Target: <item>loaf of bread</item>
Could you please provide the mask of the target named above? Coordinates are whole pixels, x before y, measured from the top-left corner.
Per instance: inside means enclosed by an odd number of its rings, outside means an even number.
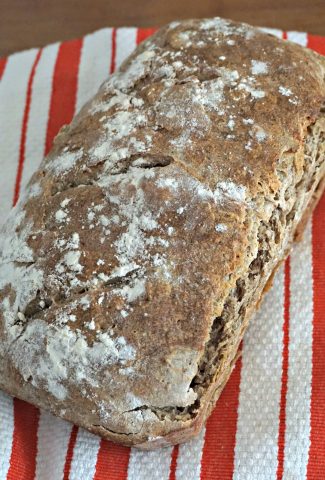
[[[244,24],[217,18],[174,22],[140,45],[55,139],[52,150],[31,179],[18,205],[12,211],[0,235],[0,388],[113,441],[146,449],[182,442],[197,434],[211,411],[232,370],[243,334],[279,264],[283,261],[321,193],[325,168],[325,110],[325,61],[320,55]]]

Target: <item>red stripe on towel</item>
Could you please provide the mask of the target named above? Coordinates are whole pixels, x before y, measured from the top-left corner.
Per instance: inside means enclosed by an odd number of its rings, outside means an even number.
[[[278,450],[278,458],[277,479],[281,480],[283,475],[284,454],[285,440],[285,426],[286,404],[287,387],[288,377],[288,366],[289,344],[289,334],[290,300],[290,259],[288,258],[285,264],[285,274],[284,313],[283,333],[282,376],[282,382],[280,402],[279,427]]]
[[[94,480],[107,480],[109,477],[109,480],[123,480],[127,479],[128,466],[129,462],[130,452],[130,448],[115,444],[106,440],[102,440],[100,448],[98,455],[96,467],[96,472]]]
[[[313,334],[313,350],[312,383],[311,408],[311,442],[309,454],[309,461],[307,473],[308,480],[314,480],[324,478],[325,472],[325,411],[324,407],[325,403],[325,374],[324,363],[325,341],[325,270],[324,266],[325,252],[325,196],[324,194],[314,213],[312,234],[313,244],[313,271],[314,293],[314,311]]]
[[[8,470],[7,480],[33,480],[35,475],[36,466],[37,444],[37,433],[39,418],[39,410],[35,407],[21,400],[14,398],[14,432],[12,449],[9,472]]]
[[[137,39],[136,41],[138,45],[140,43],[150,36],[154,34],[157,30],[157,28],[139,28],[137,32]]]
[[[231,480],[233,475],[235,443],[236,437],[240,380],[241,364],[241,359],[239,359],[230,378],[221,395],[211,415],[208,419],[206,429],[206,435],[202,461],[201,478],[205,480]]]
[[[42,53],[42,49],[40,49],[37,54],[33,65],[31,71],[28,83],[25,107],[22,126],[22,132],[20,144],[19,158],[16,177],[14,192],[13,205],[16,205],[19,197],[20,192],[20,188],[22,176],[24,165],[25,155],[26,137],[28,121],[31,103],[32,95],[32,88],[33,82],[35,75],[36,69],[40,59]]]
[[[54,138],[57,134],[62,126],[71,122],[75,111],[77,85],[78,79],[78,73],[82,44],[82,40],[78,39],[62,43],[59,50],[53,77],[52,93],[47,131],[45,155],[48,153],[52,145]]]

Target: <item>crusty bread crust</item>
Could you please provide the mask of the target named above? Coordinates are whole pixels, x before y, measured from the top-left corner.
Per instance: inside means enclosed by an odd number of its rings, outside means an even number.
[[[325,119],[322,107],[325,97],[325,64],[323,58],[307,49],[276,38],[247,25],[217,18],[174,22],[143,43],[101,87],[96,96],[85,105],[69,126],[65,126],[56,138],[52,150],[32,178],[18,206],[11,213],[0,235],[0,388],[113,441],[148,449],[185,441],[198,433],[225,385],[235,361],[239,343],[277,265],[288,255],[295,236],[314,207],[323,184]]]

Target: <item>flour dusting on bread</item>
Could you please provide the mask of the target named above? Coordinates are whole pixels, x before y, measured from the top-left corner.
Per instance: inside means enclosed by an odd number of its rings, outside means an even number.
[[[17,207],[12,212],[0,236],[0,387],[103,436],[130,445],[154,447],[190,438],[201,426],[230,374],[240,341],[272,272],[289,251],[295,232],[324,173],[324,115],[320,109],[325,96],[324,61],[314,53],[243,24],[216,18],[173,22],[142,43],[57,136],[52,149],[31,180]]]

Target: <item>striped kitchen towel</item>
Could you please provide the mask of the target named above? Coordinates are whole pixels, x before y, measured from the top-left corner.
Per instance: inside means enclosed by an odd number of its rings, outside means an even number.
[[[199,437],[186,444],[153,452],[143,452],[115,445],[39,410],[28,404],[0,392],[0,480],[125,480],[229,480],[271,480],[276,479],[297,480],[321,480],[325,477],[325,195],[308,226],[303,240],[277,275],[272,289],[266,297],[262,308],[251,324],[242,346],[242,355],[215,409]],[[68,123],[86,100],[94,94],[101,83],[143,39],[152,33],[152,29],[121,28],[115,29],[106,28],[83,38],[17,53],[0,60],[0,226],[32,173],[50,148],[54,137],[62,125]],[[302,33],[272,30],[272,34],[289,39],[325,54],[325,38]]]

